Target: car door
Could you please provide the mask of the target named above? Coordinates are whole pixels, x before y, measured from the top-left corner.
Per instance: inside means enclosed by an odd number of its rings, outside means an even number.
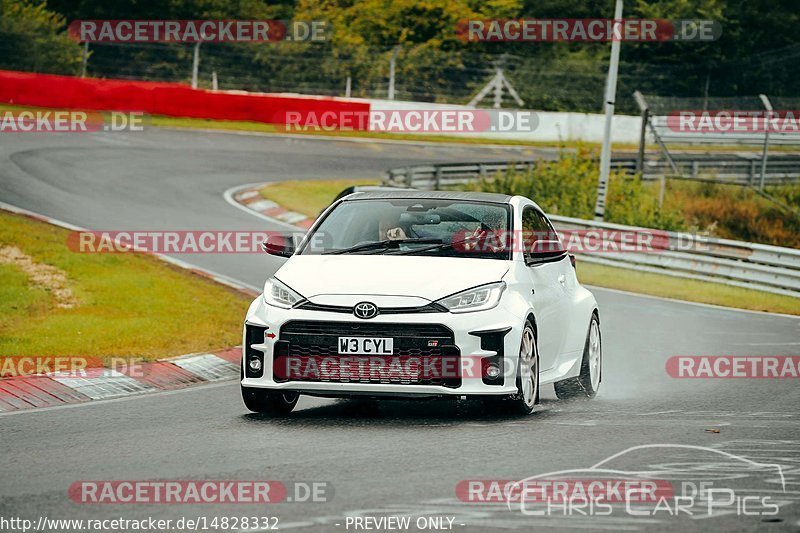
[[[566,335],[566,326],[569,319],[567,292],[568,278],[564,270],[565,265],[571,268],[570,259],[565,252],[562,258],[552,257],[546,260],[536,257],[534,253],[539,245],[563,250],[559,240],[558,244],[545,242],[559,239],[543,214],[534,205],[527,205],[522,210],[523,255],[532,290],[530,296],[536,317],[538,328],[538,341],[541,369],[548,370],[555,366],[558,356],[562,353]]]

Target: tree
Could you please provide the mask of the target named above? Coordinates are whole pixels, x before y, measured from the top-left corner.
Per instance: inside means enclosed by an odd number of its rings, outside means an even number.
[[[70,39],[65,32],[66,22],[63,16],[47,9],[45,2],[37,3],[27,0],[0,0],[0,68],[4,69],[65,74],[77,74],[81,65],[82,52],[80,44]]]

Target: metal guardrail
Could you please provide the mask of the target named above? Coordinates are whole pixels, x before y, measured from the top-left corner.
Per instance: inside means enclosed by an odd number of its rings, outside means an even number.
[[[490,177],[499,172],[503,173],[512,167],[522,170],[536,166],[536,161],[505,162],[453,163],[414,166],[391,169],[386,172],[384,181],[389,185],[434,190],[462,184],[484,177]],[[704,157],[678,159],[674,161],[682,175],[675,175],[667,160],[646,161],[643,168],[642,176],[644,180],[658,179],[663,176],[670,176],[678,179],[697,180],[712,180],[741,185],[756,185],[759,181],[761,163],[760,159],[733,156],[724,158],[716,157],[712,158]],[[769,159],[765,176],[765,184],[776,184],[800,179],[800,156],[781,157]],[[634,173],[637,168],[636,158],[612,158],[612,168]]]
[[[800,298],[800,250],[725,239],[719,239],[675,232],[671,232],[558,216],[549,216],[558,230],[597,230],[604,233],[602,240],[621,244],[621,235],[619,241],[614,241],[613,232],[622,233],[628,240],[634,235],[638,238],[651,240],[655,234],[665,244],[647,252],[622,252],[618,251],[583,253],[577,253],[584,261],[684,278],[708,281],[793,296]]]
[[[646,161],[643,167],[643,179],[655,179],[664,176],[670,176],[675,178],[692,180],[709,179],[744,185],[758,185],[760,181],[761,159],[756,157],[749,158],[740,157],[721,158],[673,159],[680,174],[676,175],[666,160]],[[767,163],[764,182],[768,185],[790,181],[796,181],[800,176],[800,158],[790,157],[777,158],[773,156]]]
[[[662,244],[656,249],[644,252],[577,252],[582,261],[690,279],[714,282],[792,296],[800,298],[800,250],[767,245],[644,228],[558,216],[549,216],[558,230],[596,230],[602,232],[601,241],[635,235],[645,240],[656,235]],[[468,163],[456,164],[415,166],[389,170],[384,184],[425,189],[437,189],[470,181],[481,175],[490,175],[508,168],[511,163]],[[517,163],[517,167],[536,164],[533,162]]]

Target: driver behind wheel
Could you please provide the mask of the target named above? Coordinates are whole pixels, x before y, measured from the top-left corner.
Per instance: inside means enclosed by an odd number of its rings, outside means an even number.
[[[408,237],[407,233],[410,233],[410,227],[408,232],[402,227],[397,217],[392,217],[390,218],[385,218],[380,221],[378,239],[379,241],[386,240],[398,240],[407,239]]]

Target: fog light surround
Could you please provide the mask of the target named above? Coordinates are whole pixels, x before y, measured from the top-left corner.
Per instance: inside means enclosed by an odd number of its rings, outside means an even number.
[[[253,357],[249,359],[248,364],[249,369],[253,372],[256,373],[260,372],[262,368],[262,363],[261,359],[256,357]]]
[[[498,365],[492,363],[486,366],[485,371],[486,376],[492,379],[496,378],[501,375],[501,370]]]

